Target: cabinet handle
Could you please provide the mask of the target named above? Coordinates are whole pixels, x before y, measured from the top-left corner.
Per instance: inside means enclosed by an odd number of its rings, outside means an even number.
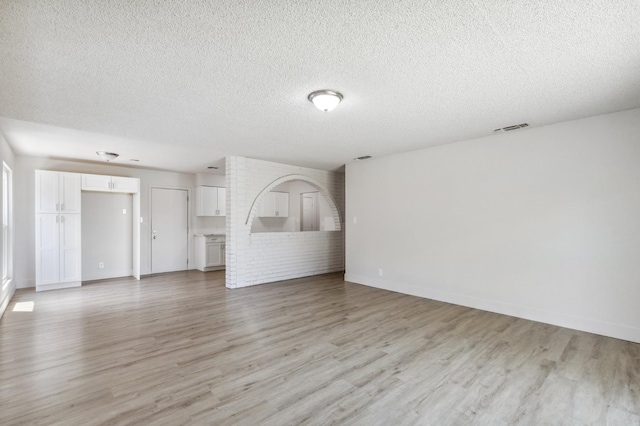
[[[56,215],[56,223],[59,223],[59,217],[60,216]]]
[[[65,223],[64,216],[60,216],[61,223],[63,224]]]
[[[60,210],[63,211],[64,211],[64,203],[60,205]]]
[[[56,211],[59,211],[59,204],[56,204]]]

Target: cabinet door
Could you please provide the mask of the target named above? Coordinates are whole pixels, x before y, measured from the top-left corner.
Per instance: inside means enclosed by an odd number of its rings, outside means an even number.
[[[276,200],[274,192],[270,192],[266,194],[266,195],[261,204],[259,211],[259,217],[274,217],[275,215]]]
[[[81,213],[81,175],[76,173],[60,173],[60,211],[66,213]]]
[[[36,214],[36,285],[58,283],[59,279],[59,215],[55,214]]]
[[[139,193],[139,179],[135,178],[121,177],[111,177],[111,188],[112,192],[129,193]]]
[[[218,212],[217,216],[226,216],[226,188],[221,187],[217,187],[217,208]]]
[[[60,185],[59,184],[59,173],[57,172],[36,170],[35,207],[37,213],[57,213],[60,207],[59,194]]]
[[[197,216],[215,216],[217,208],[217,187],[199,186],[197,195]]]
[[[275,216],[280,217],[289,217],[289,193],[276,192],[275,195],[276,204],[275,209]]]
[[[81,215],[77,214],[62,214],[60,218],[60,275],[59,282],[81,281]]]
[[[222,260],[222,244],[218,243],[208,243],[206,247],[206,267],[217,266],[223,264]]]
[[[91,191],[104,191],[108,192],[111,191],[111,176],[100,175],[82,174],[82,190]]]

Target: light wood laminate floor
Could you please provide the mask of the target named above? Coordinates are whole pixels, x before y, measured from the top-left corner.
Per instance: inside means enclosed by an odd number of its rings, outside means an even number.
[[[0,424],[93,425],[111,424],[156,425],[204,424],[231,425],[339,424],[344,425],[461,425],[640,424],[640,345],[628,342],[343,282],[341,273],[233,290],[224,288],[224,272],[203,273],[192,271],[148,277],[139,282],[127,279],[95,283],[80,288],[48,292],[18,291],[0,323]],[[34,312],[13,312],[16,303],[35,301]]]

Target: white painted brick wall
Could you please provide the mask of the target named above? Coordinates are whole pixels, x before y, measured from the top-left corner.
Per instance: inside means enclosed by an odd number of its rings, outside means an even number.
[[[247,221],[252,206],[257,197],[271,184],[282,177],[292,175],[303,175],[323,186],[331,195],[342,221],[344,213],[344,174],[280,164],[234,156],[226,159],[227,198],[226,285],[230,288],[234,288],[337,271],[344,271],[344,224],[341,222],[340,231],[322,232],[251,233],[251,220]]]

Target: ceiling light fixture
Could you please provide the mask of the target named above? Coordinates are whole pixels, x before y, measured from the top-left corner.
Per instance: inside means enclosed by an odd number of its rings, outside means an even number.
[[[116,159],[119,155],[119,154],[111,152],[103,151],[97,151],[96,154],[102,159],[106,161],[110,161]]]
[[[337,91],[329,90],[320,90],[312,92],[308,96],[308,100],[314,104],[319,110],[326,112],[333,110],[341,101],[343,99],[343,95]]]
[[[207,169],[211,169],[216,170],[219,168],[215,166],[208,166]]]
[[[373,158],[369,155],[364,155],[366,156],[362,156],[354,158],[355,161],[359,161],[368,159]]]

